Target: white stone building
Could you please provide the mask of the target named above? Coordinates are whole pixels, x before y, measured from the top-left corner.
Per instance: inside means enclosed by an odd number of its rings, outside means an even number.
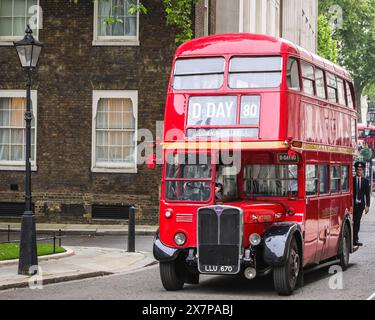
[[[237,32],[246,32],[264,34],[285,38],[303,47],[312,52],[316,52],[317,44],[317,28],[318,6],[318,0],[200,0],[196,9],[196,37],[211,34],[215,34]]]

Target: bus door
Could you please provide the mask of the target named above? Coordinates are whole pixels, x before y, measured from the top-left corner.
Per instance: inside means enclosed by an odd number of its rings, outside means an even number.
[[[330,258],[337,254],[337,246],[339,238],[340,226],[339,215],[342,209],[342,205],[345,203],[345,199],[339,194],[341,187],[341,165],[330,165],[330,189],[331,194],[330,209],[330,222],[328,234],[328,242],[326,250],[322,260]]]
[[[350,177],[349,175],[350,169],[349,165],[336,165],[331,167],[331,190],[333,186],[332,193],[338,193],[338,187],[341,191],[341,194],[337,194],[337,196],[331,198],[330,211],[330,224],[329,243],[329,247],[325,256],[325,259],[327,259],[337,255],[340,238],[341,225],[342,217],[347,210],[349,211],[350,209],[352,198],[349,187],[349,181]]]
[[[331,204],[332,199],[329,193],[329,168],[328,164],[322,164],[318,166],[319,176],[319,207],[318,238],[318,245],[315,260],[316,264],[325,259],[328,253],[329,241],[330,234]]]
[[[318,246],[318,242],[319,212],[319,201],[317,189],[318,187],[318,180],[317,165],[306,165],[306,174],[305,172],[306,180],[305,188],[306,198],[306,203],[305,226],[305,233],[304,256],[305,264],[310,264],[315,262],[315,258]]]

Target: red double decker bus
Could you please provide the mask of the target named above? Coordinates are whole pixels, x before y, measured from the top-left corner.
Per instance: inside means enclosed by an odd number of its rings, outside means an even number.
[[[358,145],[359,147],[363,147],[366,143],[367,138],[370,134],[371,130],[371,128],[365,124],[361,123],[357,124]]]
[[[243,273],[248,280],[273,272],[275,290],[280,294],[291,294],[298,284],[303,285],[303,270],[336,262],[346,269],[349,262],[349,255],[353,252],[352,233],[353,190],[351,172],[356,143],[356,113],[352,78],[347,71],[285,40],[266,36],[241,33],[210,36],[193,40],[180,46],[175,54],[166,103],[163,145],[164,158],[160,204],[160,226],[154,241],[154,256],[159,261],[162,284],[166,290],[181,290],[185,284],[199,284],[199,274],[230,275]]]

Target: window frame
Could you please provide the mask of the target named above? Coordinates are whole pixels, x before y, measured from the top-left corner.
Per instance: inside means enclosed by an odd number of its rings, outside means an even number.
[[[350,166],[347,164],[342,164],[340,170],[341,181],[340,182],[340,189],[342,193],[349,193],[350,191]],[[347,189],[343,189],[343,168],[347,168]]]
[[[336,76],[337,92],[337,98],[338,102],[337,102],[340,106],[344,106],[347,107],[347,101],[345,85],[345,81],[343,78]],[[340,92],[341,90],[342,95],[341,99],[342,97],[344,100],[342,104],[340,100]],[[343,84],[342,85],[341,89],[340,91],[340,86],[339,83]]]
[[[210,203],[214,199],[215,195],[213,187],[213,179],[216,175],[216,166],[213,160],[213,154],[207,154],[207,159],[209,159],[209,163],[211,167],[211,177],[207,178],[174,178],[168,177],[168,162],[169,156],[175,157],[176,156],[180,157],[181,156],[185,157],[193,154],[199,157],[199,152],[196,150],[186,153],[182,151],[179,151],[175,153],[170,151],[165,155],[166,163],[164,167],[163,172],[165,182],[165,186],[162,189],[162,193],[163,197],[167,202],[174,203],[186,203],[203,204]],[[171,182],[185,182],[184,181],[210,183],[210,197],[205,201],[179,200],[177,199],[168,199],[168,183]],[[181,165],[179,162],[178,164],[179,168]]]
[[[226,82],[226,86],[231,90],[275,90],[280,89],[284,81],[283,77],[284,59],[282,55],[232,55],[229,59],[227,69]],[[280,72],[280,83],[276,86],[269,86],[265,87],[261,86],[257,87],[232,87],[230,84],[230,76],[237,74],[260,74],[277,73]],[[280,70],[254,71],[231,71],[231,67],[234,59],[246,59],[246,58],[250,59],[254,59],[258,58],[262,59],[269,58],[280,58]]]
[[[345,91],[346,95],[347,105],[350,109],[355,109],[355,102],[353,98],[353,89],[352,91],[353,84],[350,82],[346,80],[345,81]],[[349,98],[350,96],[350,100]]]
[[[285,72],[286,74],[286,84],[289,90],[291,90],[297,92],[301,92],[302,90],[302,77],[300,61],[297,57],[291,56],[289,56],[286,62]],[[298,72],[298,77],[299,87],[298,89],[291,87],[289,87],[288,82],[288,64],[290,60],[295,60],[293,61],[297,62]]]
[[[327,95],[327,87],[326,72],[323,68],[317,67],[315,67],[315,72],[314,70],[315,78],[315,93],[317,98],[325,100],[328,100]],[[318,94],[317,77],[317,72],[320,71],[321,71],[323,75],[323,83],[324,93],[324,97],[319,96]]]
[[[140,46],[139,33],[139,18],[140,16],[138,11],[136,14],[137,19],[136,32],[136,36],[98,36],[98,30],[99,24],[98,26],[99,10],[99,0],[94,0],[93,29],[94,27],[93,34],[93,38],[92,45],[95,46]],[[138,5],[140,0],[137,0]]]
[[[322,164],[318,164],[318,174],[319,180],[318,184],[319,186],[318,190],[319,192],[319,196],[325,196],[330,195],[330,165],[327,163],[320,163]],[[321,180],[321,170],[320,172],[321,167],[325,167],[327,172],[326,188],[326,192],[324,193],[322,193],[320,188]]]
[[[248,181],[252,182],[257,180],[270,181],[276,180],[281,181],[289,181],[287,182],[293,181],[297,183],[297,190],[295,191],[287,191],[288,194],[290,192],[292,197],[297,198],[300,191],[299,180],[299,165],[296,163],[256,163],[249,163],[243,166],[243,168],[240,173],[242,177],[241,180],[238,180],[237,183],[242,183],[243,194],[247,199],[256,198],[289,198],[289,195],[270,195],[249,193],[247,186]],[[282,166],[287,167],[288,171],[290,166],[295,166],[297,170],[296,171],[297,177],[289,179],[290,178],[280,178],[276,179],[272,178],[250,179],[247,178],[248,167],[257,166],[255,165],[262,166]],[[293,196],[292,192],[296,192]],[[251,192],[251,187],[250,190]]]
[[[138,139],[138,90],[94,90],[92,94],[93,101],[92,108],[92,149],[91,172],[102,173],[137,173],[138,171],[137,163],[138,147],[137,143]],[[97,112],[99,100],[104,98],[105,99],[131,99],[136,117],[135,118],[134,130],[135,148],[135,154],[134,165],[130,166],[126,164],[122,164],[118,163],[110,164],[108,163],[103,165],[102,161],[100,166],[96,162],[96,124]]]
[[[38,125],[37,114],[37,90],[31,90],[32,111],[34,118],[35,126],[34,130],[35,137],[34,158],[31,162],[31,171],[37,171],[37,129]],[[0,171],[24,171],[26,166],[25,161],[24,160],[20,161],[0,161]],[[0,98],[26,98],[26,90],[0,90]],[[24,121],[24,127],[26,130],[26,124]]]
[[[315,70],[315,66],[312,64],[303,60],[301,60],[301,69],[302,87],[302,92],[307,95],[310,96],[316,96],[316,85]],[[313,77],[314,79],[307,77],[304,74],[304,66],[307,67],[311,67],[313,71]],[[312,94],[305,91],[305,81],[309,81],[312,82],[313,86],[313,92]]]
[[[337,76],[334,74],[330,72],[326,72],[326,80],[327,96],[327,100],[329,103],[333,103],[338,104],[338,95],[337,80]],[[329,93],[329,89],[331,89],[335,90],[336,101],[331,101],[330,98]],[[335,79],[336,86],[334,87],[329,84],[329,80],[330,76],[334,77]]]
[[[177,92],[186,91],[195,91],[199,92],[208,91],[216,91],[221,90],[224,86],[225,81],[226,77],[227,61],[225,57],[221,56],[209,56],[207,57],[201,57],[179,58],[174,61],[173,68],[173,75],[171,85],[172,89]],[[222,72],[216,72],[194,73],[190,73],[178,74],[176,73],[177,65],[179,62],[185,60],[185,61],[190,60],[205,60],[208,59],[222,59],[224,63]],[[176,77],[181,77],[202,76],[206,76],[209,75],[222,75],[223,79],[221,84],[218,88],[192,89],[184,89],[175,88],[175,81]]]
[[[23,39],[24,35],[24,34],[20,36],[0,36],[0,46],[14,46],[14,43],[12,42],[18,41]],[[39,30],[41,26],[42,22],[42,11],[40,5],[40,0],[37,0],[37,4],[38,8],[37,12],[38,20],[37,22],[38,26],[36,30],[33,30],[33,35],[36,40],[40,39],[39,38]],[[14,6],[14,0],[12,0],[12,6]],[[14,17],[12,15],[12,22]]]
[[[329,190],[331,195],[336,195],[341,193],[341,165],[339,164],[331,164],[329,167]],[[339,169],[339,171],[338,178],[332,178],[332,171],[334,167],[338,167]],[[337,191],[333,191],[332,188],[332,181],[334,180],[338,180],[338,189]]]
[[[314,163],[307,163],[305,166],[305,196],[308,197],[314,197],[319,196],[320,192],[320,183],[319,185],[320,180],[319,173],[320,173],[318,165]],[[314,181],[315,183],[315,193],[313,194],[307,194],[306,188],[307,184],[307,181]],[[310,166],[315,167],[315,177],[311,179],[307,179],[307,167]]]

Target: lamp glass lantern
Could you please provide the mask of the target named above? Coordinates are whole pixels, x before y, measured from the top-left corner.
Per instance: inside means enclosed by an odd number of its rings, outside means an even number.
[[[39,41],[35,40],[32,34],[33,33],[29,25],[27,25],[26,33],[23,39],[19,41],[14,43],[14,45],[17,51],[21,64],[24,69],[35,69],[37,65],[41,51],[43,45]]]

